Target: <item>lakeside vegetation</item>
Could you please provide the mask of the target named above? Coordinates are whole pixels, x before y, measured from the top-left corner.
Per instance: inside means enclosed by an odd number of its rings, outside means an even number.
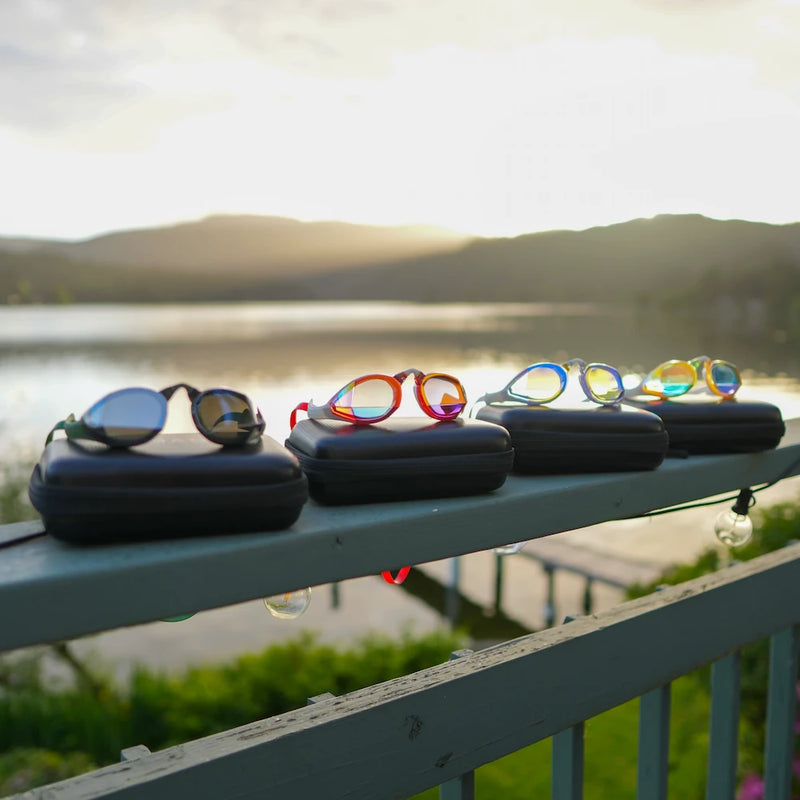
[[[121,232],[82,242],[43,242],[23,248],[0,237],[0,303],[197,302],[249,300],[397,300],[423,302],[597,302],[636,306],[642,315],[667,314],[702,334],[714,333],[773,342],[800,341],[800,223],[783,225],[711,219],[698,215],[664,215],[580,231],[552,231],[499,239],[478,239],[427,230],[396,230],[334,223],[309,223],[253,217],[213,218],[170,228]]]

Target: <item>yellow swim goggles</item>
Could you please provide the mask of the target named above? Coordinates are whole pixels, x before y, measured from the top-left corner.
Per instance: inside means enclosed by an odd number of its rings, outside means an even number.
[[[732,363],[703,356],[698,356],[688,361],[680,360],[670,360],[661,364],[654,369],[636,386],[625,389],[625,394],[629,397],[643,394],[655,396],[665,400],[684,395],[694,389],[701,391],[709,391],[713,394],[724,399],[732,399],[741,385],[741,376],[737,367]]]

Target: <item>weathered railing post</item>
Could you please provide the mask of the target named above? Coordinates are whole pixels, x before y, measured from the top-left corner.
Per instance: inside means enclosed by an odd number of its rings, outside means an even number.
[[[736,777],[738,757],[738,742],[740,697],[741,654],[737,652],[715,662],[712,666],[712,687],[706,797],[721,800],[734,800],[736,788]]]

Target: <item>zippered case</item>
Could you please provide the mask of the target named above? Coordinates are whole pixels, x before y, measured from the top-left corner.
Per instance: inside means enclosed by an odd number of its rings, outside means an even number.
[[[295,523],[308,496],[307,481],[296,459],[281,444],[265,435],[256,445],[238,448],[221,448],[198,434],[161,434],[143,445],[119,450],[92,441],[57,439],[47,444],[29,482],[29,496],[50,535],[72,542],[102,543],[282,529]]]
[[[551,474],[605,472],[654,469],[661,464],[667,452],[668,438],[663,421],[656,415],[634,409],[595,406],[581,409],[503,404],[488,404],[478,410],[475,418],[503,426],[509,431],[515,454],[514,472],[529,474]]]
[[[508,432],[500,426],[474,420],[459,419],[439,422],[428,419],[392,417],[380,423],[362,426],[336,421],[301,420],[291,431],[285,445],[298,459],[308,478],[311,498],[328,505],[365,503],[477,494],[493,491],[504,483],[513,463],[513,453]]]
[[[776,448],[785,432],[785,426],[780,409],[773,404],[761,401],[749,401],[697,398],[677,398],[672,400],[634,401],[625,401],[630,406],[645,410],[662,418],[670,440],[670,454],[679,455],[755,452]]]

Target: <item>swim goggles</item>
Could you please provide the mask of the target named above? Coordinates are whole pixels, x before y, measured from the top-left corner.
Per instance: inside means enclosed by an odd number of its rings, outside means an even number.
[[[712,359],[707,356],[699,356],[688,361],[680,360],[670,360],[659,365],[646,376],[638,385],[625,390],[627,397],[639,394],[653,395],[662,399],[669,399],[687,394],[691,390],[708,391],[724,399],[732,398],[741,386],[741,378],[738,368],[730,362]]]
[[[63,429],[69,439],[87,439],[101,442],[112,447],[126,447],[141,444],[153,438],[163,429],[166,419],[168,401],[179,387],[185,389],[191,401],[192,418],[199,432],[212,442],[226,446],[240,446],[256,441],[263,432],[265,424],[260,411],[254,407],[247,396],[233,390],[218,388],[201,391],[182,382],[157,392],[148,388],[133,387],[114,391],[93,404],[77,421],[72,413],[64,420],[56,424],[47,436],[46,444],[52,440],[54,432]]]
[[[416,369],[407,369],[392,376],[380,374],[370,374],[354,379],[342,388],[324,405],[315,405],[312,401],[301,403],[290,413],[290,428],[296,425],[298,411],[305,411],[311,420],[341,420],[359,425],[377,423],[387,418],[399,408],[402,396],[402,383],[409,376],[414,376],[414,391],[418,404],[427,415],[438,420],[450,420],[456,418],[466,406],[466,394],[461,382],[455,377],[441,373],[424,373]]]
[[[549,403],[564,393],[567,386],[569,372],[574,368],[578,373],[581,387],[587,399],[604,406],[614,406],[620,403],[624,393],[621,375],[614,367],[601,363],[587,363],[580,359],[573,359],[562,364],[546,362],[532,364],[520,372],[500,391],[488,393],[475,402],[491,403],[513,401],[534,405],[541,405]]]

